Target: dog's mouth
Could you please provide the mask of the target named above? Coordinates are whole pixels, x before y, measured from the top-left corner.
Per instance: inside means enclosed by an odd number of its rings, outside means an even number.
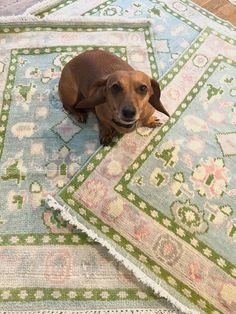
[[[131,128],[135,126],[137,121],[138,120],[126,121],[122,121],[122,122],[112,119],[113,123],[114,123],[118,126],[124,128]]]

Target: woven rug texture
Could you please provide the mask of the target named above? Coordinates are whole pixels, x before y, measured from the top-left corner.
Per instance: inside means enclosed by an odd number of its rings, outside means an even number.
[[[236,55],[235,28],[187,0],[101,1],[68,0],[64,1],[43,1],[19,12],[23,16],[0,18],[0,25],[0,188],[0,313],[58,313],[139,313],[232,313],[236,311],[235,295],[236,291],[235,246],[236,229],[235,216],[236,177],[235,173],[236,139],[236,99]],[[162,89],[162,102],[171,114],[169,121],[161,116],[163,126],[158,129],[139,128],[131,134],[115,138],[111,146],[100,148],[96,118],[91,115],[86,125],[82,124],[63,110],[57,91],[59,77],[63,66],[78,53],[95,48],[110,51],[159,81]],[[25,1],[25,8],[34,3]]]

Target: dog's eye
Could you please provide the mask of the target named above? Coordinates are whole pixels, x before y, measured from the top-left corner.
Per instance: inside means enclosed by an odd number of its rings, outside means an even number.
[[[112,85],[111,88],[112,92],[117,93],[122,91],[122,87],[118,84],[116,83]]]
[[[140,92],[144,94],[147,92],[147,86],[143,84],[141,85],[140,85],[138,89],[139,91]]]

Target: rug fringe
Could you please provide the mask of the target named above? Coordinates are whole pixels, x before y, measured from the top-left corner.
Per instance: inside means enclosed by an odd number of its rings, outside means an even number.
[[[96,310],[45,310],[25,311],[20,311],[22,310],[17,311],[13,310],[14,311],[8,310],[10,311],[0,311],[0,314],[121,314],[119,313],[128,314],[176,314],[178,313],[174,310],[160,309],[100,309]]]
[[[71,17],[69,18],[62,15],[57,15],[56,17],[52,17],[48,16],[40,20],[52,23],[64,22],[69,23],[88,23],[104,25],[111,25],[117,24],[117,26],[127,25],[131,27],[133,24],[134,26],[141,25],[139,26],[146,25],[150,25],[152,24],[151,19],[147,18],[138,18],[134,20],[128,19],[130,18],[118,17],[104,17],[103,16],[102,21],[100,17],[94,16],[80,16],[76,18],[75,17]]]
[[[27,9],[26,10],[23,14],[24,15],[37,15],[35,14],[42,12],[40,11],[45,11],[49,8],[53,7],[59,4],[63,3],[63,1],[61,0],[46,0],[42,1],[33,5]]]
[[[199,314],[199,311],[194,309],[190,309],[168,293],[165,289],[161,287],[160,282],[158,283],[153,280],[145,274],[136,266],[118,252],[115,249],[109,242],[104,239],[100,238],[93,230],[89,229],[79,222],[76,217],[71,215],[70,210],[67,206],[63,206],[58,203],[56,199],[51,196],[49,196],[47,200],[48,206],[54,210],[58,210],[61,212],[62,218],[82,231],[86,233],[89,237],[98,242],[103,246],[107,248],[110,254],[112,255],[128,269],[133,272],[137,279],[153,289],[155,293],[165,298],[173,304],[177,308],[181,311],[187,314]]]
[[[140,18],[135,20],[131,20],[127,18],[122,18],[104,17],[102,20],[98,17],[88,16],[90,17],[84,16],[80,16],[76,18],[65,18],[64,16],[50,17],[46,17],[42,19],[32,15],[27,15],[17,16],[10,16],[0,17],[0,23],[5,24],[14,23],[14,26],[17,26],[17,23],[21,24],[25,24],[29,23],[36,26],[55,25],[62,26],[66,23],[68,27],[72,25],[76,24],[77,27],[86,25],[87,27],[91,27],[92,25],[101,26],[115,26],[119,27],[126,26],[130,27],[139,25],[140,27],[144,26],[151,25],[151,20],[147,18]]]
[[[32,16],[16,15],[11,15],[9,16],[0,16],[0,23],[3,24],[8,23],[6,24],[13,23],[30,23],[34,23],[40,21],[36,16]]]

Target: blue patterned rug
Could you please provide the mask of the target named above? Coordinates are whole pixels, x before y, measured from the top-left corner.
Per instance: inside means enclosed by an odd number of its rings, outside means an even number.
[[[49,195],[55,196],[88,161],[99,148],[97,123],[92,115],[86,125],[81,125],[63,110],[57,94],[57,85],[62,66],[75,55],[85,50],[97,47],[108,50],[122,57],[134,66],[161,80],[163,91],[163,100],[171,113],[181,104],[180,90],[187,95],[210,65],[214,73],[205,91],[204,112],[209,109],[207,96],[211,107],[217,101],[221,101],[220,114],[209,114],[212,123],[221,123],[223,110],[232,103],[230,120],[235,124],[235,112],[234,107],[235,85],[228,61],[235,58],[234,44],[235,28],[187,0],[143,1],[60,0],[43,3],[28,10],[39,18],[46,17],[51,20],[76,19],[80,15],[102,17],[102,22],[85,24],[76,22],[35,22],[1,24],[0,41],[0,97],[2,105],[0,129],[0,259],[0,311],[12,310],[42,312],[47,309],[54,313],[66,313],[66,309],[79,311],[101,309],[118,313],[123,309],[132,309],[132,313],[167,313],[176,311],[170,303],[136,281],[133,275],[112,258],[105,249],[63,220],[59,212],[50,210],[44,202]],[[230,201],[223,207],[217,202],[200,203],[198,215],[191,196],[191,183],[201,199],[211,197],[216,185],[211,175],[203,188],[197,175],[210,165],[218,167],[228,179],[228,172],[224,172],[225,167],[232,170],[225,162],[226,156],[232,156],[233,134],[220,129],[215,138],[223,163],[210,160],[196,163],[191,180],[183,170],[173,173],[169,170],[178,163],[165,155],[168,150],[174,149],[170,142],[167,151],[160,145],[159,157],[150,155],[140,168],[134,169],[131,180],[121,181],[123,192],[118,183],[127,167],[116,178],[116,191],[109,208],[102,210],[102,219],[117,223],[123,207],[115,200],[120,194],[130,206],[138,207],[137,199],[143,207],[147,199],[153,218],[164,232],[158,244],[151,247],[162,264],[160,270],[157,266],[153,279],[161,278],[162,293],[186,312],[196,309],[201,312],[214,313],[231,313],[235,311],[234,294],[235,288],[233,260],[231,255],[235,233],[235,222]],[[132,163],[155,137],[157,130],[138,129],[136,133],[119,142],[129,154],[127,162]],[[152,199],[151,191],[159,188],[165,190],[165,181],[174,177],[170,192],[176,197],[169,212],[161,206],[157,215],[153,212],[159,199]],[[148,238],[148,231],[144,220],[139,215],[131,216],[135,224],[133,239],[138,246],[143,239]],[[184,123],[193,135],[192,143],[188,148],[190,152],[202,149],[203,144],[196,129],[192,130],[189,125],[196,123],[206,131],[202,122],[191,117]],[[113,176],[114,158],[115,151],[99,151],[102,155],[103,169],[109,179]],[[104,18],[129,18],[133,22],[138,18],[152,18],[152,28],[145,24],[104,23]],[[197,254],[189,264],[182,262],[184,248],[188,246]],[[227,248],[215,244],[211,227],[221,231],[220,235],[227,243]],[[167,163],[159,171],[152,169],[152,158],[158,158],[161,163]],[[221,193],[227,194],[225,185],[233,196],[233,179],[221,186]],[[221,78],[213,62],[220,62],[218,68],[225,66],[227,77]],[[177,73],[182,74],[180,88],[172,88]],[[182,162],[190,167],[197,159],[191,159],[187,153]],[[197,223],[184,224],[187,218],[193,216],[198,219]],[[146,272],[145,255],[137,264]],[[222,90],[233,90],[224,102]],[[206,25],[215,31],[207,30],[206,42],[202,39]],[[181,211],[182,205],[191,209],[191,215]],[[193,60],[194,72],[187,62],[189,57]],[[96,222],[91,216],[90,227]],[[186,203],[187,196],[191,198],[192,203]],[[217,85],[217,80],[221,80],[222,86]],[[225,59],[217,59],[220,53]],[[115,236],[115,247],[119,238]],[[182,270],[179,276],[178,266]],[[207,206],[202,212],[202,205]]]

